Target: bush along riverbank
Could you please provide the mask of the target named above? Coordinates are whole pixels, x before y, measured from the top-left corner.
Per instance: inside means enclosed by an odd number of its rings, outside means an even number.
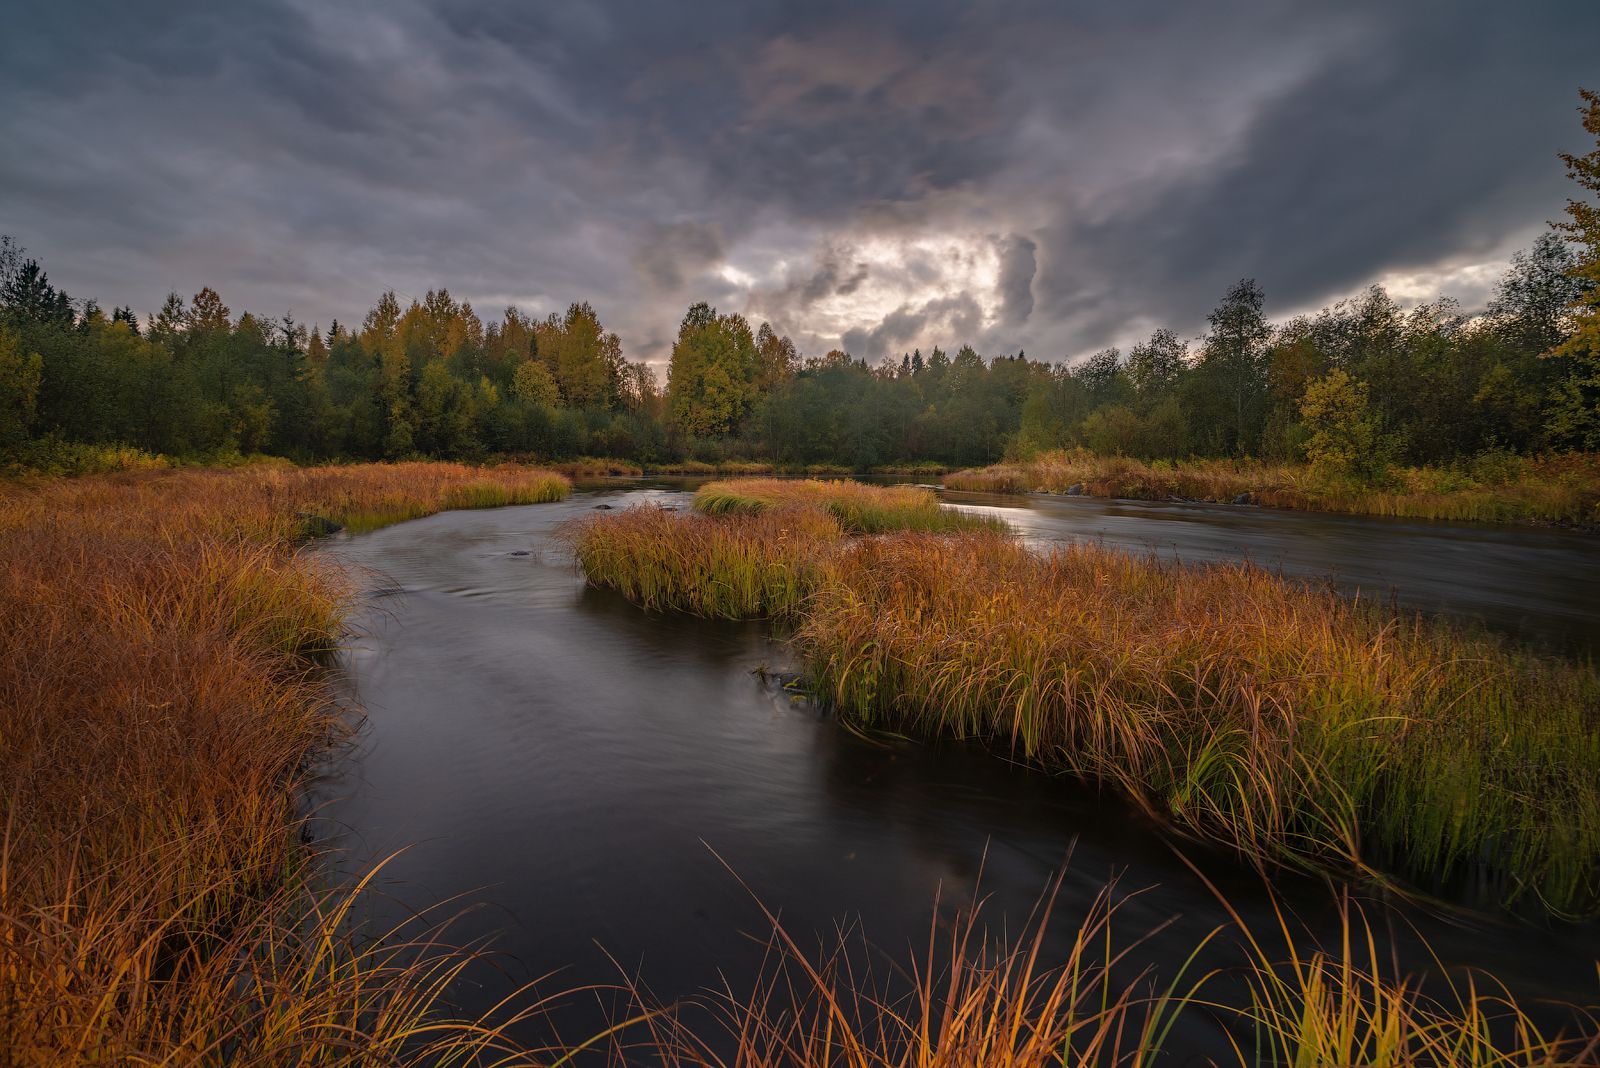
[[[931,535],[919,509],[895,510],[890,502],[927,491],[782,482],[789,503],[779,503],[764,481],[706,486],[697,497],[698,515],[640,509],[587,521],[572,533],[578,559],[593,584],[618,589],[642,606],[732,617],[771,616],[790,627],[818,691],[849,718],[885,728],[985,740],[1021,758],[1113,786],[1186,832],[1225,842],[1250,859],[1402,877],[1428,887],[1487,897],[1502,905],[1565,916],[1592,913],[1600,902],[1600,678],[1591,667],[1533,657],[1510,645],[1289,582],[1249,564],[1185,568],[1085,545],[1038,554],[993,529]],[[881,516],[903,515],[899,533],[889,517],[870,525],[878,537],[848,538],[839,510],[878,494]]]
[[[362,530],[443,509],[561,498],[568,483],[550,472],[405,463],[297,470],[274,466],[133,473],[0,485],[0,889],[0,1046],[7,1064],[381,1064],[412,1057],[447,1064],[508,1047],[495,1023],[449,1019],[439,995],[471,955],[444,951],[425,930],[356,933],[353,923],[365,886],[326,887],[297,804],[317,754],[350,732],[350,713],[335,702],[319,664],[339,639],[346,587],[338,571],[295,547],[312,534],[341,526]]]
[[[1583,526],[1600,525],[1600,454],[1580,453],[1534,457],[1489,455],[1455,468],[1394,468],[1378,481],[1326,474],[1303,464],[1276,464],[1247,460],[1141,461],[1124,457],[1102,457],[1081,449],[1046,453],[1028,461],[953,472],[942,479],[945,488],[958,491],[1005,493],[1037,492],[1145,500],[1179,500],[1253,504],[1311,511],[1461,521],[1538,522]]]

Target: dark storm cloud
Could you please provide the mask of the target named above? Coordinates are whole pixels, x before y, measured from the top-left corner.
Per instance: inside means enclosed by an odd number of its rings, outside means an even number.
[[[1012,234],[999,243],[1000,269],[998,288],[1001,302],[998,317],[1002,325],[1015,328],[1026,322],[1033,309],[1034,301],[1032,288],[1036,270],[1036,243],[1028,238]]]
[[[254,3],[15,5],[0,41],[0,231],[16,234],[72,292],[153,310],[168,288],[218,287],[232,306],[309,320],[356,319],[384,287],[409,295],[443,284],[491,315],[513,300],[538,313],[588,298],[637,355],[660,355],[689,300],[767,315],[817,350],[844,340],[870,357],[940,337],[1047,356],[1086,352],[1156,323],[1192,331],[1231,280],[1255,275],[1278,311],[1337,296],[1383,273],[1487,256],[1559,213],[1565,192],[1557,150],[1582,147],[1574,89],[1594,80],[1600,5],[1179,3],[814,3],[541,4],[488,0],[410,0],[341,4],[265,0]],[[993,273],[927,247],[948,236],[991,251]]]
[[[1512,235],[1525,234],[1559,213],[1566,187],[1556,151],[1575,142],[1574,87],[1592,73],[1593,42],[1600,39],[1600,8],[1572,6],[1565,34],[1553,12],[1487,6],[1470,19],[1421,8],[1354,43],[1354,55],[1337,55],[1253,112],[1238,141],[1198,171],[1155,176],[1124,191],[1116,204],[1099,216],[1065,212],[1040,234],[1049,255],[1040,279],[1041,299],[1057,318],[1078,323],[1089,336],[1109,336],[1124,317],[1155,310],[1148,297],[1159,292],[1172,325],[1194,325],[1235,278],[1257,276],[1277,309],[1297,307],[1361,285],[1387,269],[1422,267],[1459,255],[1488,255]]]
[[[716,227],[690,222],[679,222],[652,227],[644,245],[639,249],[636,262],[653,287],[677,294],[684,286],[686,279],[703,269],[717,264],[723,257],[722,241]]]
[[[869,268],[862,263],[846,264],[839,250],[829,249],[822,254],[816,270],[803,279],[793,279],[779,296],[791,299],[802,309],[829,295],[848,295],[855,292],[870,274]]]

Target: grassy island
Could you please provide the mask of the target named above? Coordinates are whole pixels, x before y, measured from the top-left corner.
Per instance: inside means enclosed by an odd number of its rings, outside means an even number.
[[[589,581],[617,589],[645,607],[730,617],[771,616],[791,626],[818,691],[850,718],[899,730],[979,738],[1030,761],[1111,785],[1186,831],[1223,841],[1250,857],[1391,873],[1433,885],[1476,884],[1504,903],[1564,913],[1591,912],[1600,901],[1600,676],[1590,667],[1538,658],[1503,642],[1353,601],[1246,564],[1183,567],[1085,545],[1038,554],[972,516],[946,508],[941,524],[929,521],[938,504],[929,491],[833,483],[752,481],[710,484],[698,493],[694,515],[644,508],[587,521],[573,536]]]

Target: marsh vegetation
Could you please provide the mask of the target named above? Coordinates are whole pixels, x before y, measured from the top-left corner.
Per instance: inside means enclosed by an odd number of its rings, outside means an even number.
[[[340,572],[299,551],[309,515],[362,530],[446,508],[560,499],[568,482],[548,472],[415,464],[301,470],[272,466],[226,471],[159,471],[5,486],[0,493],[0,792],[6,802],[0,865],[0,1045],[14,1064],[137,1063],[321,1064],[384,1063],[406,1051],[442,1063],[498,1044],[494,1029],[449,1021],[436,1002],[465,957],[431,941],[426,923],[365,942],[348,920],[358,912],[363,887],[330,885],[302,834],[308,824],[299,804],[316,756],[348,734],[355,721],[329,688],[320,664],[341,640],[346,586]]]
[[[1504,643],[1290,582],[1250,564],[1184,568],[1084,544],[1038,554],[993,528],[941,537],[911,500],[939,506],[925,491],[804,482],[772,485],[713,484],[696,495],[700,517],[641,510],[590,521],[576,534],[577,554],[592,582],[619,589],[644,606],[728,616],[774,615],[792,625],[816,690],[845,715],[888,728],[984,739],[1014,755],[1112,785],[1188,830],[1224,840],[1245,855],[1395,872],[1431,884],[1473,883],[1505,904],[1526,903],[1560,913],[1589,911],[1600,888],[1600,723],[1600,678],[1591,668],[1532,656]],[[846,525],[833,518],[844,502],[875,519]],[[980,521],[949,509],[949,530]],[[843,530],[895,531],[900,533],[850,540]]]

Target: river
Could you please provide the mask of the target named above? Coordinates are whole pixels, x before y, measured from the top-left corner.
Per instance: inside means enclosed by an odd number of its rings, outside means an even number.
[[[466,1007],[483,1007],[515,982],[558,970],[551,987],[615,981],[622,967],[666,1001],[748,975],[767,927],[755,899],[781,912],[786,928],[806,944],[851,920],[892,957],[926,941],[931,905],[992,895],[986,915],[1015,929],[1056,871],[1067,869],[1053,924],[1063,933],[1111,877],[1128,893],[1115,929],[1130,942],[1177,917],[1133,958],[1171,973],[1195,942],[1228,915],[1163,834],[1120,801],[965,746],[862,737],[756,674],[795,666],[764,625],[646,614],[613,594],[587,588],[556,530],[600,505],[687,504],[686,482],[589,488],[558,504],[446,513],[318,547],[352,572],[362,592],[342,670],[367,726],[327,783],[321,816],[352,869],[406,846],[385,868],[377,921],[441,901],[474,906],[453,927],[456,939],[492,937],[503,958],[455,992]],[[1087,538],[1191,561],[1250,558],[1291,575],[1323,578],[1420,610],[1444,610],[1551,649],[1593,655],[1600,576],[1589,536],[1556,530],[1449,526],[1194,505],[950,495],[951,502],[1001,513],[1032,541]],[[1537,925],[1493,914],[1411,907],[1383,914],[1383,925],[1417,924],[1445,965],[1487,966],[1522,996],[1594,999],[1600,928]],[[1182,847],[1252,923],[1270,924],[1271,904],[1260,877],[1189,843]],[[1332,891],[1314,880],[1279,877],[1277,892],[1319,932],[1332,929]],[[1185,1017],[1172,1046],[1216,1051],[1217,1025],[1198,1012]],[[601,1009],[581,998],[558,1016],[568,1038],[597,1029]],[[1428,961],[1402,936],[1399,953],[1420,968]]]

